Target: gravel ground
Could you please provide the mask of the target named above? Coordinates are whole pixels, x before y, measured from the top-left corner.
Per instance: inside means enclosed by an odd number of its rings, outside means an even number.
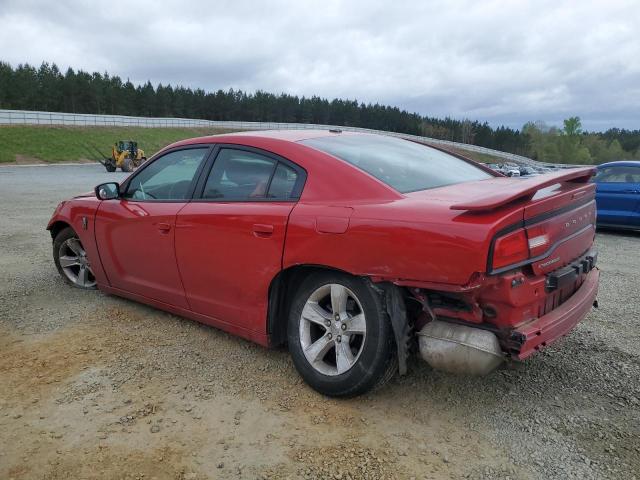
[[[268,350],[197,323],[98,292],[83,292],[66,286],[58,276],[51,258],[51,240],[44,227],[58,201],[108,179],[121,179],[123,174],[108,174],[99,166],[55,166],[47,167],[0,167],[0,478],[116,478],[135,479],[274,478],[392,478],[631,479],[640,477],[640,381],[639,336],[640,234],[598,233],[602,280],[599,306],[570,335],[525,363],[505,367],[484,378],[463,378],[435,372],[417,358],[411,362],[409,375],[395,378],[380,391],[354,400],[335,400],[321,397],[301,382],[285,350]]]

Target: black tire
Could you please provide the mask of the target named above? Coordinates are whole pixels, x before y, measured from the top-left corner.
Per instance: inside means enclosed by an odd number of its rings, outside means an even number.
[[[75,231],[70,227],[66,227],[57,234],[53,241],[53,256],[56,267],[60,275],[66,283],[74,287],[86,290],[92,290],[96,288],[95,278],[91,272],[86,284],[79,283],[78,281],[73,281],[65,271],[61,264],[61,260],[60,258],[65,249],[63,246],[68,240],[76,238],[79,244],[82,248],[82,245]]]
[[[296,292],[290,308],[288,323],[288,345],[296,368],[307,384],[323,395],[335,397],[353,397],[380,387],[394,375],[397,370],[397,352],[391,324],[378,295],[363,279],[337,272],[318,272],[310,275],[303,281]],[[300,333],[301,315],[307,301],[314,292],[328,284],[338,284],[347,288],[357,296],[365,316],[366,334],[361,351],[350,369],[340,374],[327,375],[320,372],[308,361],[304,353]]]
[[[116,171],[116,167],[114,162],[110,160],[106,160],[104,165],[107,172],[114,172]]]
[[[133,161],[129,158],[125,158],[123,161],[123,163],[121,169],[124,172],[132,172],[133,170]]]

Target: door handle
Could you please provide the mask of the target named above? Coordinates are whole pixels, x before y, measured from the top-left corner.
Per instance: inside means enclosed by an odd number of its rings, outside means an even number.
[[[254,224],[252,228],[255,235],[259,237],[267,237],[272,235],[274,230],[274,226],[273,225],[265,224]]]
[[[163,233],[166,233],[170,231],[171,227],[171,225],[167,223],[158,223],[157,226],[158,230]]]

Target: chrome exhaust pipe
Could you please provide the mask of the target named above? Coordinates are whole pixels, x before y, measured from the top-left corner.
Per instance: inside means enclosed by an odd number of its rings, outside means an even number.
[[[418,333],[419,339],[419,348],[422,358],[435,369],[452,373],[472,375],[486,375],[495,369],[505,360],[497,338],[495,334],[489,331],[473,327],[434,320],[425,325]]]

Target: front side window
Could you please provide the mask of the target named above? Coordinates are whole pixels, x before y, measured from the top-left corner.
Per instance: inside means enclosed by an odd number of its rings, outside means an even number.
[[[596,182],[605,183],[640,183],[640,167],[628,166],[618,166],[616,167],[605,167],[599,171],[596,177]]]
[[[343,134],[327,137],[321,137],[304,140],[299,142],[339,158],[363,170],[401,193],[405,193],[471,181],[493,178],[493,176],[475,165],[436,149],[418,143],[386,136],[374,135],[356,135]]]
[[[170,152],[154,161],[133,177],[127,188],[124,198],[136,200],[183,200],[188,198],[194,177],[199,167],[203,161],[209,149],[205,148],[193,148]]]
[[[297,173],[291,168],[276,160],[260,154],[243,150],[225,148],[220,151],[206,181],[202,197],[203,199],[227,201],[247,201],[265,199],[278,199],[285,200],[290,199],[297,180]]]

